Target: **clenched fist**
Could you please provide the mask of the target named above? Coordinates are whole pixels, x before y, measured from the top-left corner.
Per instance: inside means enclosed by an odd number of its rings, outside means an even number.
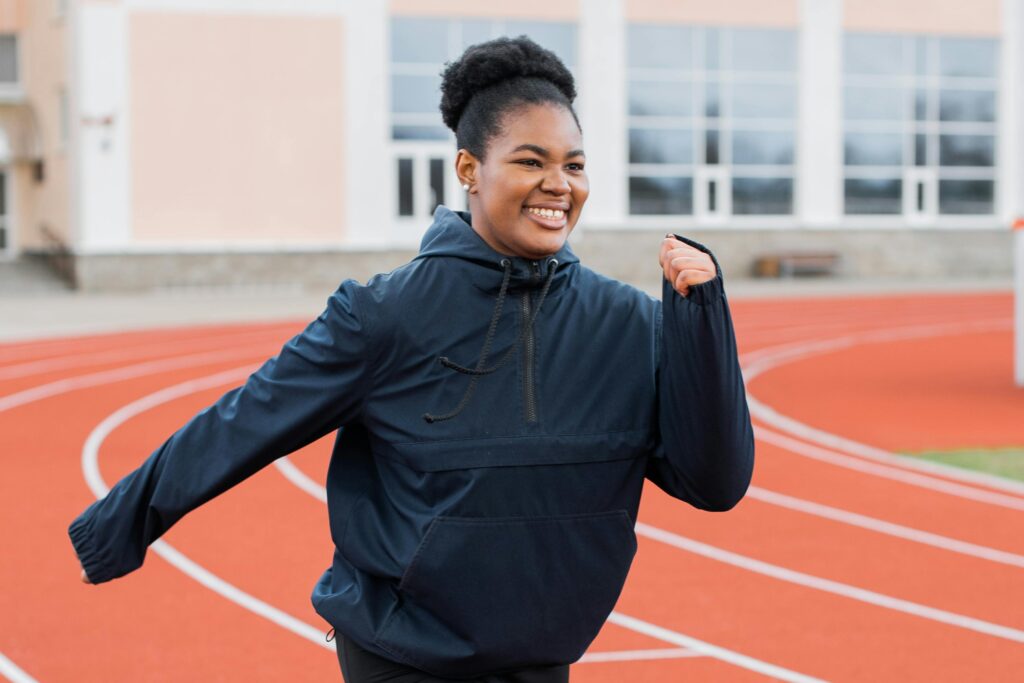
[[[700,284],[713,279],[717,274],[716,268],[709,254],[687,244],[677,239],[672,235],[667,235],[663,240],[659,255],[659,262],[663,270],[666,280],[671,283],[674,289],[684,297],[688,295],[690,286]]]

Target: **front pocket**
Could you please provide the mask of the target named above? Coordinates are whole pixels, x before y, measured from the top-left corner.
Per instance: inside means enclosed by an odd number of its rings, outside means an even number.
[[[399,583],[400,605],[377,636],[378,644],[401,659],[439,676],[466,676],[515,667],[563,664],[577,660],[596,636],[618,598],[637,547],[632,521],[625,509],[604,512],[540,517],[473,518],[440,516],[433,520]]]

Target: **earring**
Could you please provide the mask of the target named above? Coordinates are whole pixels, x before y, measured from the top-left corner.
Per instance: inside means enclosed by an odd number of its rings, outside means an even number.
[[[468,184],[463,184],[462,187],[464,190],[468,192],[470,188],[470,185]]]

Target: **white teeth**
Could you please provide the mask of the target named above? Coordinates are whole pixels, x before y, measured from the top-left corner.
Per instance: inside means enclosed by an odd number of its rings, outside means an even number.
[[[534,208],[530,207],[527,211],[539,216],[551,219],[560,219],[565,216],[565,212],[562,210],[552,209]]]

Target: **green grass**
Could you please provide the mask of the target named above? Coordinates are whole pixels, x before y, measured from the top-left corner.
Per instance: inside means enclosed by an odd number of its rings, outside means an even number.
[[[1009,447],[996,449],[970,448],[945,451],[933,451],[905,452],[902,454],[971,470],[983,472],[1021,481],[1024,481],[1024,447]]]

